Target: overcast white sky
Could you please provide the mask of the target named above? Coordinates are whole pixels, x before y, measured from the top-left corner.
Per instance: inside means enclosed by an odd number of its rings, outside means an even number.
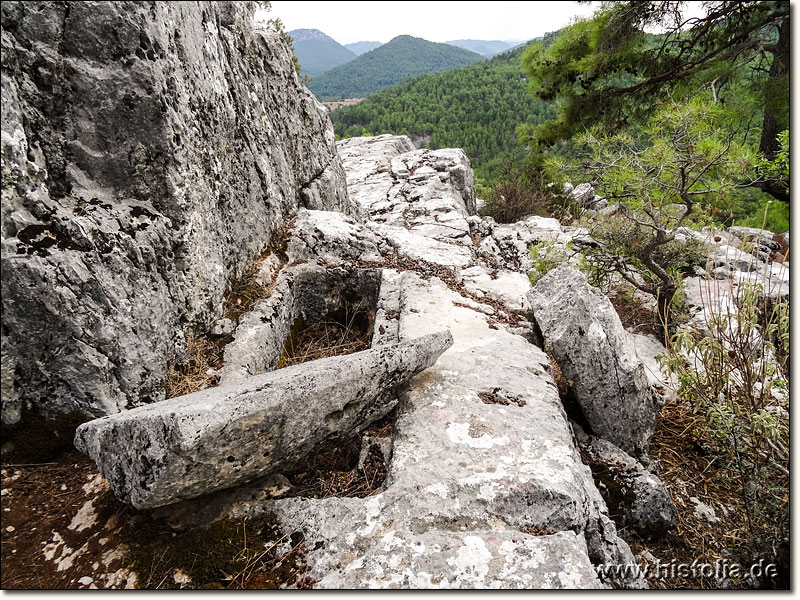
[[[436,42],[463,39],[498,40],[528,40],[565,26],[576,16],[589,16],[600,2],[593,2],[589,5],[571,1],[445,1],[441,2],[431,1],[305,1],[273,0],[270,18],[280,17],[288,31],[296,29],[319,29],[342,44],[360,41],[377,41],[385,43],[396,36],[406,34]]]

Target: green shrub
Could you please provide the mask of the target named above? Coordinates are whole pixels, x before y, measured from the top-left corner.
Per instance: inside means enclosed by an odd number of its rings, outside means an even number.
[[[712,309],[704,332],[692,327],[683,327],[672,337],[670,349],[661,359],[663,369],[674,375],[678,383],[677,393],[692,404],[694,410],[707,418],[707,429],[694,435],[712,446],[730,465],[735,474],[746,511],[750,543],[764,552],[788,534],[788,474],[789,448],[787,372],[789,340],[789,306],[787,301],[770,302],[760,285],[743,284],[738,288],[735,314],[722,314]]]
[[[562,248],[553,241],[543,241],[536,243],[529,247],[529,253],[533,263],[532,269],[528,274],[531,285],[535,285],[540,279],[550,271],[567,262],[572,246],[572,242],[568,242],[566,246]]]

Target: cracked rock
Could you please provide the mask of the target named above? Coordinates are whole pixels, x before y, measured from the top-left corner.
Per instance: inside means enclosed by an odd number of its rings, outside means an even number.
[[[645,469],[643,465],[608,441],[587,435],[583,446],[589,457],[593,476],[598,483],[598,487],[611,513],[617,517],[620,525],[631,528],[642,538],[648,539],[662,536],[675,526],[677,515],[676,508],[664,483],[655,475]]]
[[[261,255],[286,219],[300,204],[355,214],[360,210],[349,199],[328,113],[296,78],[290,48],[278,33],[254,28],[248,3],[141,2],[59,3],[2,2],[2,240],[3,422],[18,422],[22,404],[45,416],[76,412],[93,418],[164,398],[162,382],[168,369],[186,355],[184,329],[201,329],[219,317],[227,287]],[[13,379],[6,378],[7,365],[17,373]]]
[[[584,275],[575,269],[563,266],[548,272],[534,287],[528,295],[534,317],[543,335],[546,349],[553,355],[574,391],[578,402],[594,433],[610,441],[637,458],[645,457],[663,401],[650,387],[644,366],[638,357],[632,342],[609,299],[597,289],[589,285]]]
[[[396,405],[398,388],[420,371],[432,365],[452,343],[452,335],[446,331],[345,356],[317,360],[250,378],[236,385],[222,386],[153,404],[86,423],[77,428],[75,446],[95,461],[117,497],[137,508],[150,508],[205,494],[294,466],[306,457],[346,438],[388,413]]]

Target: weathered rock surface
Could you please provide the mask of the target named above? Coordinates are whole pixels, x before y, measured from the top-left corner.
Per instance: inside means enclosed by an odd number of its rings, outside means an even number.
[[[322,258],[329,263],[336,264],[345,259],[353,261],[381,261],[381,250],[388,251],[391,247],[367,228],[361,226],[351,217],[327,211],[319,211],[299,209],[291,237],[288,243],[287,253],[293,261],[315,258]]]
[[[636,457],[645,457],[662,403],[649,385],[644,368],[610,301],[598,290],[589,285],[583,274],[569,267],[563,266],[551,271],[540,280],[528,295],[533,314],[544,338],[546,349],[551,352],[574,390],[578,402],[594,433],[608,440]]]
[[[685,279],[684,290],[690,298],[690,302],[696,312],[702,311],[708,315],[717,310],[720,299],[725,305],[724,298],[718,298],[717,290],[726,290],[734,293],[742,283],[760,286],[771,302],[788,299],[790,291],[790,274],[788,262],[783,263],[772,258],[781,245],[774,241],[775,234],[766,230],[743,227],[732,227],[727,231],[718,231],[705,228],[701,232],[682,227],[680,235],[686,238],[693,238],[705,244],[708,254],[709,272],[701,272],[699,277]]]
[[[185,328],[204,330],[220,315],[225,289],[269,246],[271,235],[297,206],[359,213],[347,198],[344,175],[326,111],[296,79],[289,48],[277,33],[254,30],[246,3],[4,2],[2,6],[2,329],[3,422],[16,422],[24,405],[47,415],[74,411],[97,417],[164,397],[160,383],[168,366],[183,352]]]
[[[430,366],[453,343],[449,332],[440,332],[391,346],[386,346],[341,357],[331,357],[253,377],[239,385],[221,386],[95,420],[81,425],[76,433],[75,446],[95,460],[118,498],[138,508],[150,508],[201,495],[293,466],[313,452],[344,439],[385,415],[397,404],[397,390],[415,374]]]
[[[675,506],[665,485],[658,477],[644,468],[640,463],[608,441],[591,436],[584,436],[580,443],[590,459],[590,466],[601,493],[610,511],[622,526],[633,529],[641,538],[654,538],[663,535],[675,526],[677,514]]]
[[[475,213],[474,176],[466,155],[460,149],[414,150],[408,137],[384,135],[375,137],[353,138],[341,141],[338,146],[342,158],[347,164],[347,181],[351,196],[369,216],[369,229],[375,235],[386,240],[398,255],[413,260],[447,266],[465,267],[472,261],[470,230],[467,217]]]
[[[671,391],[675,386],[674,378],[663,372],[659,361],[659,357],[666,354],[666,348],[662,342],[657,338],[651,335],[638,334],[629,332],[636,354],[642,362],[644,366],[646,375],[650,385],[655,391],[661,395],[669,395]]]
[[[461,271],[462,280],[467,290],[481,298],[486,297],[498,302],[509,310],[517,312],[527,312],[529,308],[527,294],[531,286],[527,275],[519,272],[506,270],[490,270],[481,266],[475,266]]]
[[[366,500],[340,499],[314,500],[295,498],[264,503],[241,502],[233,513],[240,517],[268,510],[276,513],[285,528],[302,530],[311,551],[307,558],[318,587],[348,588],[387,587],[600,587],[589,556],[604,555],[624,563],[632,559],[626,545],[617,538],[587,467],[581,463],[543,352],[521,337],[492,327],[489,316],[462,305],[464,298],[433,277],[429,282],[413,272],[398,273],[395,289],[400,297],[399,334],[405,340],[445,326],[453,332],[454,344],[433,367],[413,380],[402,396],[385,491]]]
[[[297,239],[289,239],[288,262],[308,261],[306,268],[351,269],[378,252],[383,266],[374,324],[373,348],[387,348],[398,340],[412,340],[447,327],[455,341],[433,366],[411,380],[402,393],[390,446],[381,440],[380,453],[390,457],[387,477],[379,493],[367,498],[297,498],[265,499],[254,490],[231,497],[226,513],[238,518],[270,511],[278,516],[285,531],[301,531],[306,541],[309,575],[321,588],[436,587],[487,588],[541,587],[592,588],[607,585],[596,576],[595,565],[633,563],[629,548],[617,535],[604,502],[578,452],[554,382],[548,356],[519,333],[513,314],[524,309],[530,284],[524,272],[496,268],[481,258],[472,240],[470,226],[476,226],[470,192],[460,190],[461,152],[410,150],[404,138],[383,136],[340,142],[352,197],[359,201],[370,220],[365,226],[334,212],[304,211],[296,219]],[[530,222],[531,237],[563,234],[556,224]],[[640,579],[617,583],[632,587],[642,586]],[[444,236],[443,223],[456,232]],[[426,190],[416,197],[413,189]]]

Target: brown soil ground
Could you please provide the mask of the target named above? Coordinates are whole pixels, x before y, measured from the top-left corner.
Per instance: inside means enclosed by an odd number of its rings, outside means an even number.
[[[664,336],[664,330],[658,321],[653,310],[643,305],[641,301],[620,290],[610,293],[609,298],[626,330],[641,334],[647,334],[652,335],[663,342]]]
[[[658,462],[660,469],[657,474],[666,485],[677,508],[677,527],[659,540],[636,540],[625,531],[621,531],[642,566],[656,558],[668,573],[670,564],[715,564],[716,560],[739,564],[747,568],[763,558],[764,564],[776,563],[777,577],[763,579],[755,584],[760,588],[788,589],[789,579],[788,544],[780,545],[772,552],[765,553],[753,545],[738,479],[733,471],[712,448],[710,442],[702,437],[706,422],[681,403],[669,400],[662,411],[650,449],[651,457]],[[658,589],[752,589],[753,583],[742,577],[719,578],[713,575],[698,573],[692,577],[670,576],[649,578],[650,587]],[[774,522],[756,526],[759,534],[774,538],[781,524]],[[702,517],[698,513],[693,497],[714,510],[716,520]],[[781,512],[788,518],[788,494],[776,514],[777,519]],[[642,557],[642,551],[650,552],[651,557]]]
[[[58,572],[54,564],[46,561],[42,548],[51,541],[54,531],[66,531],[73,518],[85,501],[85,494],[82,487],[96,472],[96,467],[89,459],[77,453],[64,453],[53,462],[41,464],[13,464],[3,465],[2,472],[2,535],[2,589],[67,589],[79,587],[73,573],[68,571]]]
[[[145,589],[197,588],[210,589],[243,589],[310,588],[315,583],[305,576],[305,543],[301,532],[284,532],[275,518],[269,515],[247,520],[221,519],[200,528],[175,527],[176,520],[158,512],[138,511],[117,501],[90,459],[74,451],[63,453],[48,464],[5,464],[2,468],[2,588],[47,590],[134,587]],[[357,467],[362,440],[357,438],[312,459],[287,476],[293,487],[286,495],[321,498],[333,496],[368,496],[378,492],[386,477],[386,465],[381,451],[372,444],[362,470]],[[394,418],[389,417],[367,430],[373,437],[390,436]]]

